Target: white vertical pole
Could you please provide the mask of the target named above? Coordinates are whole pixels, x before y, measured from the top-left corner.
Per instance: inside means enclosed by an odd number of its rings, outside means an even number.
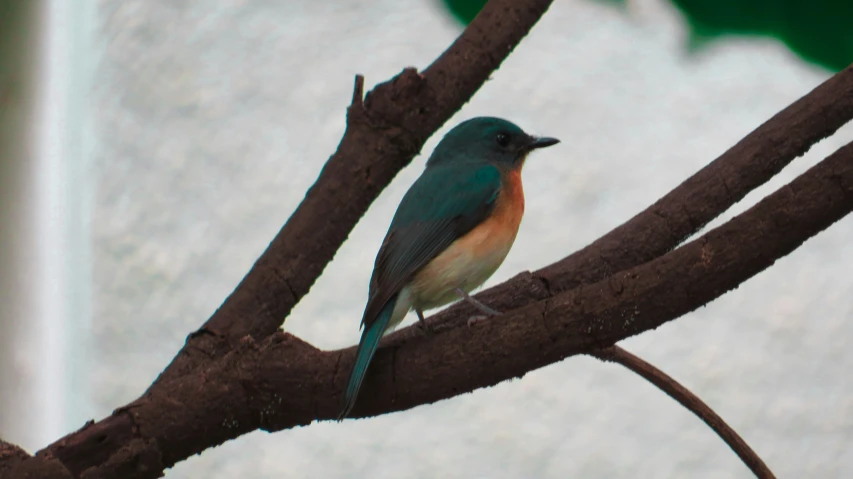
[[[65,127],[67,133],[65,170],[67,187],[65,200],[67,205],[65,219],[66,254],[64,259],[67,297],[64,341],[65,345],[65,412],[59,433],[64,434],[78,428],[92,416],[88,354],[91,350],[91,312],[90,301],[92,293],[91,203],[93,196],[92,144],[90,110],[95,62],[94,42],[95,20],[95,0],[51,0],[62,9],[56,13],[58,17],[71,19],[67,34],[69,49],[68,81],[64,90],[68,99]]]
[[[82,183],[85,149],[81,140],[85,127],[79,95],[85,95],[85,64],[74,63],[81,56],[79,33],[74,24],[83,17],[74,9],[87,1],[53,0],[14,0],[7,4],[12,14],[5,17],[0,48],[0,90],[3,106],[0,116],[0,238],[0,436],[33,451],[68,432],[70,408],[74,408],[74,416],[86,415],[85,401],[69,399],[87,397],[88,383],[79,383],[85,350],[88,285],[88,225],[83,225],[86,189]]]
[[[55,0],[43,0],[39,21],[41,34],[38,57],[37,95],[35,99],[36,116],[34,177],[30,179],[34,186],[32,201],[36,224],[35,240],[31,245],[36,251],[35,272],[37,279],[35,295],[39,299],[32,309],[36,312],[34,328],[28,329],[29,343],[33,346],[32,351],[39,351],[38,357],[29,359],[33,364],[34,380],[42,411],[42,441],[58,435],[65,415],[64,392],[66,347],[62,339],[67,328],[67,272],[63,258],[69,253],[66,242],[64,223],[68,210],[63,199],[67,197],[67,177],[63,155],[67,142],[67,111],[68,103],[65,91],[69,64],[67,39],[69,27],[67,18],[60,17],[63,9]]]

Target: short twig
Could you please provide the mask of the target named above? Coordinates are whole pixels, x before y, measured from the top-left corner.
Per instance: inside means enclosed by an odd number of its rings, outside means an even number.
[[[774,475],[763,461],[750,447],[726,422],[698,397],[667,374],[635,355],[616,345],[589,354],[606,362],[612,362],[620,364],[646,379],[700,418],[721,437],[759,479],[775,479]]]
[[[358,73],[355,77],[353,94],[352,99],[352,105],[361,105],[363,101],[364,91],[364,76]]]

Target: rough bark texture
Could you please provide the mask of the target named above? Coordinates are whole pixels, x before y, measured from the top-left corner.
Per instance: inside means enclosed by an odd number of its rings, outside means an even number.
[[[420,74],[413,68],[408,68],[394,78],[378,85],[362,99],[363,78],[357,78],[353,101],[347,111],[347,129],[336,152],[331,156],[305,198],[249,272],[222,305],[200,329],[188,336],[186,344],[142,397],[172,395],[169,383],[208,365],[250,339],[261,340],[277,330],[295,305],[309,290],[367,208],[394,176],[418,154],[425,141],[468,101],[547,10],[553,0],[491,0],[452,45]],[[102,421],[85,425],[86,434],[66,437],[54,448],[41,452],[45,458],[59,457],[74,477],[159,477],[165,467],[186,456],[166,462],[162,456],[163,447],[139,430],[127,406]],[[17,477],[25,469],[11,458],[0,465],[0,478]]]
[[[515,309],[502,316],[467,327],[467,315],[458,315],[433,334],[388,340],[378,352],[352,416],[367,417],[407,409],[497,384],[573,355],[608,347],[623,339],[657,327],[715,299],[772,264],[853,209],[853,144],[847,145],[746,212],[689,243],[654,260],[599,281]],[[260,344],[247,337],[231,352],[199,370],[163,385],[163,392],[146,395],[103,421],[91,425],[50,446],[43,454],[59,458],[72,473],[85,477],[119,477],[100,472],[105,456],[114,462],[119,455],[140,464],[155,444],[165,468],[195,453],[257,429],[276,431],[336,417],[354,348],[324,352],[287,333],[278,332]],[[121,477],[156,477],[155,470],[128,469]],[[98,475],[86,476],[84,471],[99,471]]]
[[[60,461],[51,458],[33,457],[17,446],[6,442],[0,439],[0,478],[31,479],[72,479],[73,477]]]
[[[336,151],[329,159],[305,198],[249,272],[223,304],[201,328],[189,336],[186,344],[151,388],[188,372],[211,358],[220,357],[245,336],[261,339],[276,331],[296,304],[310,289],[368,207],[401,169],[416,156],[427,139],[467,102],[546,11],[553,0],[491,0],[457,40],[420,75],[414,68],[407,68],[400,75],[375,87],[362,102],[359,93],[348,110],[346,131]]]
[[[526,301],[540,300],[563,291],[601,280],[615,273],[651,260],[671,250],[743,198],[751,191],[769,180],[796,158],[822,139],[828,137],[853,118],[853,65],[829,79],[809,93],[775,115],[719,157],[640,213],[584,248],[553,264],[532,273],[525,272],[501,284],[477,294],[477,299],[499,310],[511,309]],[[437,327],[448,318],[462,314],[477,314],[472,307],[460,302],[432,319]],[[401,330],[398,334],[409,334]]]
[[[468,327],[466,321],[473,311],[465,305],[453,307],[432,320],[435,334],[427,336],[410,327],[387,339],[378,353],[352,415],[364,417],[407,409],[494,384],[574,355],[603,348],[674,319],[713,300],[770,265],[853,209],[853,146],[848,145],[743,214],[678,249],[674,248],[810,147],[853,118],[853,68],[846,69],[782,112],[642,213],[584,249],[536,273],[525,273],[478,296],[508,314]],[[492,0],[464,34],[421,75],[410,69],[370,92],[362,102],[360,92],[349,109],[346,135],[306,198],[236,290],[201,329],[189,337],[186,346],[145,395],[100,421],[90,423],[31,457],[7,443],[0,443],[0,477],[154,478],[180,460],[256,429],[275,431],[335,417],[354,349],[323,351],[277,329],[297,301],[304,296],[370,203],[440,125],[469,98],[549,6],[549,0]]]

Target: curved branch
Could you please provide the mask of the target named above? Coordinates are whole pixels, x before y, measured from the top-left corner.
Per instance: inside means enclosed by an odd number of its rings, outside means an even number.
[[[543,15],[553,0],[490,0],[455,42],[419,75],[414,68],[408,68],[391,80],[378,85],[362,100],[363,79],[357,80],[352,104],[348,110],[346,131],[337,149],[324,166],[319,177],[296,210],[234,291],[199,330],[188,336],[186,344],[152,386],[177,378],[211,359],[221,357],[245,335],[260,340],[277,330],[295,305],[309,290],[367,208],[399,171],[417,155],[426,140],[466,103]]]
[[[608,278],[514,310],[469,328],[466,315],[460,314],[436,334],[385,341],[376,356],[352,415],[365,417],[408,409],[499,383],[574,355],[608,347],[623,339],[657,327],[707,303],[766,268],[853,209],[853,144],[847,145],[747,211],[701,237],[657,259]],[[165,384],[163,392],[155,391],[116,411],[113,415],[51,445],[44,453],[58,458],[74,473],[101,466],[107,457],[116,468],[155,448],[164,467],[253,430],[275,431],[335,418],[346,379],[340,366],[352,360],[355,350],[321,351],[291,335],[278,332],[261,343],[246,337],[234,350],[201,370]],[[149,468],[125,473],[123,478],[157,477]],[[134,442],[149,447],[134,450]]]
[[[602,350],[590,352],[589,354],[603,361],[617,363],[636,373],[657,387],[705,422],[741,459],[748,468],[760,479],[775,479],[774,474],[748,444],[717,414],[703,401],[689,390],[667,374],[641,358],[618,346],[618,344]]]

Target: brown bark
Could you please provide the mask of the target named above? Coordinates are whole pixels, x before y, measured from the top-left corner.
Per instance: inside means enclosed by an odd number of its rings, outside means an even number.
[[[536,273],[525,273],[477,297],[508,314],[470,327],[465,324],[472,311],[465,305],[455,306],[431,319],[435,333],[427,337],[410,327],[383,342],[353,415],[370,416],[437,401],[511,378],[575,354],[591,352],[674,319],[726,293],[853,209],[853,147],[846,146],[748,211],[680,248],[675,247],[819,140],[833,133],[853,116],[853,68],[846,69],[779,114],[654,205],[588,247]],[[234,292],[200,330],[190,336],[183,350],[143,396],[100,421],[85,426],[30,458],[0,444],[0,477],[17,477],[25,467],[60,467],[61,478],[150,478],[189,456],[256,429],[279,430],[335,417],[353,349],[323,352],[289,334],[276,331],[297,301],[304,296],[369,204],[441,124],[469,98],[548,7],[546,0],[492,0],[454,45],[420,75],[410,69],[362,97],[358,92],[348,111],[347,132],[307,197]]]
[[[305,198],[249,272],[223,304],[201,328],[188,336],[186,344],[149,389],[146,395],[171,395],[169,387],[162,387],[227,354],[245,338],[263,339],[278,329],[293,307],[309,290],[367,208],[394,176],[418,154],[425,141],[477,91],[545,12],[553,0],[490,0],[477,17],[448,49],[420,74],[413,68],[408,68],[394,78],[377,86],[362,99],[364,77],[357,76],[353,100],[347,112],[347,129],[336,151],[329,159]],[[41,455],[54,464],[55,451],[73,477],[159,477],[165,467],[160,448],[151,438],[141,437],[132,417],[123,413],[124,407],[108,419],[85,425],[86,435],[62,440],[63,446],[43,451]],[[37,460],[32,458],[27,462],[11,462],[11,456],[0,464],[0,478],[15,477]],[[62,454],[73,443],[74,455]]]
[[[532,305],[471,329],[464,325],[464,317],[457,317],[453,326],[432,336],[398,341],[381,350],[355,413],[361,415],[404,409],[498,382],[574,354],[609,344],[658,325],[710,301],[797,247],[800,243],[847,213],[853,205],[853,147],[848,146],[737,218],[681,248],[627,272]],[[259,427],[276,430],[334,416],[345,377],[339,373],[339,362],[352,352],[321,352],[289,335],[279,333],[262,347],[247,339],[239,349],[193,377],[184,377],[168,385],[169,397],[152,394],[113,416],[125,431],[133,426],[126,420],[131,417],[142,438],[157,441],[166,465],[208,447]],[[76,441],[50,448],[66,464],[90,454],[75,455]],[[95,425],[96,437],[109,432]],[[83,430],[74,441],[93,435]]]
[[[31,456],[22,449],[17,446],[6,442],[0,439],[0,478],[31,479],[72,479],[72,476],[58,460]]]
[[[743,214],[693,241],[650,262],[544,300],[524,305],[499,317],[468,327],[466,314],[457,314],[431,335],[400,336],[385,343],[378,352],[352,416],[365,417],[408,409],[499,383],[573,355],[608,347],[620,340],[657,327],[711,301],[766,268],[853,209],[853,145],[847,145]],[[275,431],[336,417],[354,348],[324,352],[286,333],[278,332],[260,344],[247,337],[230,353],[199,370],[163,385],[162,392],[148,394],[106,419],[81,430],[50,446],[44,453],[60,459],[74,474],[100,466],[104,457],[114,458],[115,450],[123,453],[146,452],[155,444],[165,467],[196,453],[256,429]],[[157,477],[137,471],[129,477]],[[134,450],[134,443],[147,446]]]
[[[205,324],[187,338],[187,343],[155,382],[152,388],[188,372],[212,358],[221,357],[245,335],[260,340],[276,331],[296,304],[309,290],[367,208],[398,172],[418,154],[425,141],[468,101],[546,11],[553,0],[491,0],[452,45],[420,74],[412,67],[391,80],[378,85],[362,100],[360,94],[355,95],[347,113],[347,128],[337,150],[329,159],[302,202],[235,290]]]
[[[500,310],[512,309],[526,301],[540,300],[581,285],[599,281],[615,273],[654,259],[671,250],[743,198],[751,191],[767,181],[820,140],[830,136],[853,118],[853,65],[837,74],[771,118],[701,170],[640,213],[587,246],[559,261],[532,273],[526,272],[504,283],[477,294],[477,299]],[[475,310],[464,302],[439,313],[434,320],[439,324],[463,311],[468,314],[476,314]]]

